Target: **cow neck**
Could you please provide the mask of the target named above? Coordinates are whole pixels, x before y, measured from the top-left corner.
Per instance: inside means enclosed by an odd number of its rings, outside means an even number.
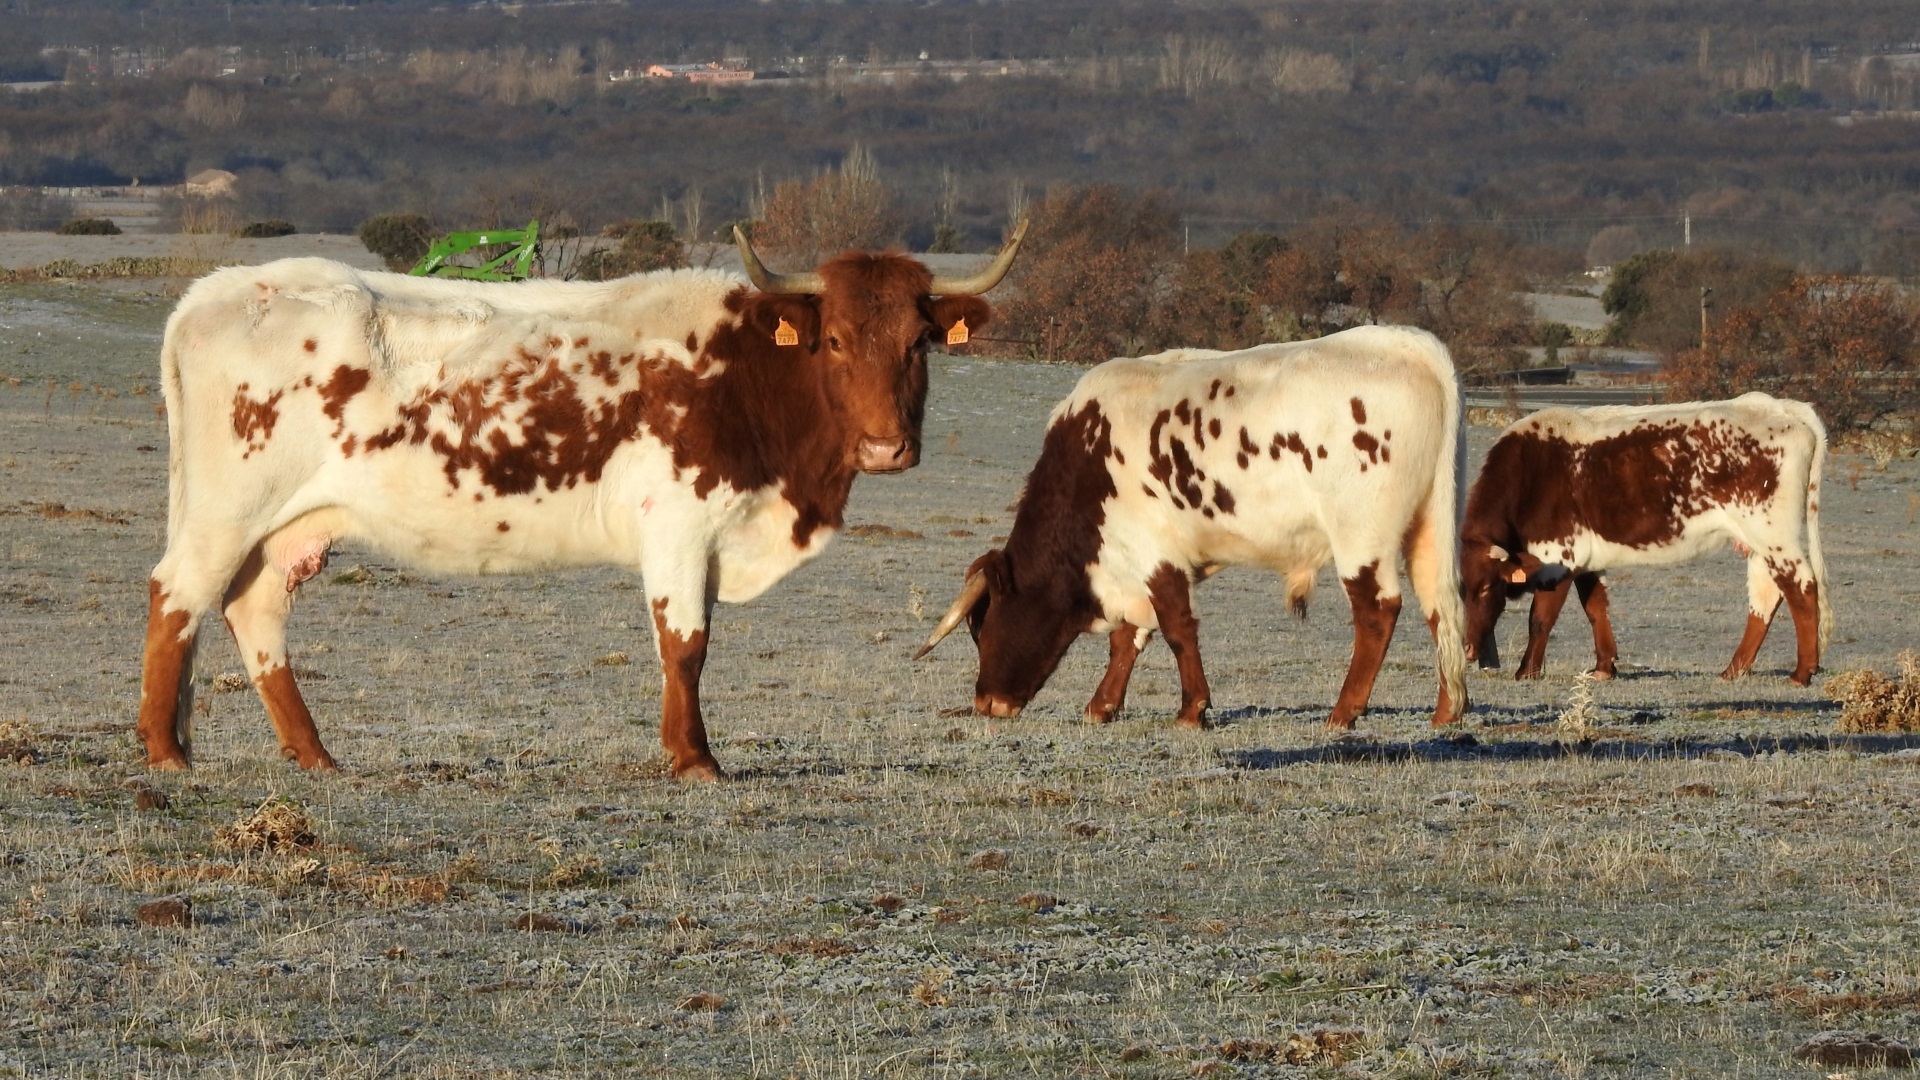
[[[1479,480],[1470,493],[1464,519],[1464,537],[1519,551],[1524,548],[1527,537],[1565,537],[1571,527],[1568,486],[1573,466],[1571,450],[1563,441],[1545,439],[1528,431],[1508,431],[1490,449]]]
[[[1088,568],[1098,557],[1107,503],[1118,494],[1106,460],[1115,454],[1111,437],[1112,423],[1102,414],[1098,402],[1091,401],[1056,418],[1047,430],[1041,455],[1028,478],[1004,552],[1018,592],[1053,593],[1058,606],[1095,619],[1101,612],[1092,594]]]
[[[804,548],[817,528],[839,529],[856,470],[848,463],[848,423],[831,407],[825,385],[824,364],[803,346],[777,346],[748,321],[739,324],[723,323],[717,326],[701,356],[702,364],[724,357],[722,369],[709,377],[699,377],[699,366],[686,372],[685,387],[669,387],[650,404],[654,431],[669,431],[676,468],[696,472],[694,492],[703,499],[722,481],[738,492],[778,487],[798,513],[792,538]],[[682,415],[669,414],[674,405],[685,406]]]

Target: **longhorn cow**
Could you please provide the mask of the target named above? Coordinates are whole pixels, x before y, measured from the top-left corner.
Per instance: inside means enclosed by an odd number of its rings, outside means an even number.
[[[1312,341],[1265,345],[1234,353],[1188,350],[1104,363],[1087,374],[1054,412],[1004,548],[989,551],[971,565],[960,595],[919,652],[923,656],[964,619],[977,643],[980,663],[973,707],[986,716],[1013,717],[1036,695],[1080,633],[1106,633],[1110,644],[1109,668],[1083,714],[1090,723],[1110,721],[1120,710],[1135,659],[1155,628],[1162,631],[1176,658],[1182,690],[1179,724],[1204,728],[1211,694],[1202,667],[1190,587],[1225,565],[1257,565],[1284,575],[1295,612],[1303,614],[1316,569],[1332,561],[1352,606],[1355,632],[1351,662],[1328,726],[1347,729],[1363,714],[1401,608],[1401,556],[1436,639],[1441,686],[1433,724],[1455,721],[1466,705],[1455,543],[1462,440],[1458,385],[1446,348],[1422,330],[1368,326]]]
[[[359,540],[411,566],[449,573],[537,572],[565,566],[615,564],[641,573],[664,677],[661,738],[679,778],[718,779],[698,701],[712,603],[749,601],[821,551],[838,529],[855,474],[899,472],[918,463],[930,343],[962,339],[992,314],[981,298],[1010,268],[1024,225],[989,268],[965,279],[932,276],[921,263],[898,254],[845,253],[808,274],[772,275],[737,236],[750,281],[714,270],[669,270],[598,283],[543,281],[491,284],[360,271],[335,262],[306,258],[221,270],[192,285],[168,320],[161,355],[170,442],[168,545],[152,576],[138,729],[154,769],[189,766],[193,650],[203,614],[218,605],[277,732],[283,754],[305,768],[334,768],[296,684],[284,630],[297,587],[320,571],[333,543]]]

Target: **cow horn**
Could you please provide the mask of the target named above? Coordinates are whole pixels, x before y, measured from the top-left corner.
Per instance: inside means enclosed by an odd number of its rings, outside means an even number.
[[[980,295],[994,288],[1008,273],[1030,222],[1023,219],[1015,228],[1010,239],[990,266],[968,278],[951,278],[935,275],[930,288],[930,295],[944,296]]]
[[[1489,545],[1488,550],[1488,555],[1490,559],[1501,562],[1508,561],[1510,557],[1509,553],[1503,548],[1497,545]]]
[[[762,292],[772,294],[816,294],[824,291],[825,285],[823,277],[816,272],[773,274],[765,268],[742,229],[737,224],[734,229],[736,242],[746,274],[755,287]]]
[[[987,587],[986,577],[983,572],[977,571],[967,577],[958,597],[936,627],[926,642],[914,655],[913,660],[921,659],[946,637],[962,620]]]

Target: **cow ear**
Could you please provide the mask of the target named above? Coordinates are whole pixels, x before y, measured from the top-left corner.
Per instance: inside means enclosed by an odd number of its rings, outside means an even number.
[[[930,315],[939,332],[936,344],[947,339],[958,323],[964,322],[966,331],[970,333],[978,332],[991,318],[993,310],[990,304],[978,297],[972,296],[944,296],[932,299]]]
[[[968,570],[968,577],[977,572],[983,573],[987,582],[989,594],[1003,594],[1011,591],[1012,577],[1004,553],[1001,549],[992,549],[973,561]]]
[[[744,318],[751,328],[779,346],[788,347],[800,346],[810,353],[819,348],[820,322],[817,297],[805,295],[775,294],[756,294],[747,307]]]

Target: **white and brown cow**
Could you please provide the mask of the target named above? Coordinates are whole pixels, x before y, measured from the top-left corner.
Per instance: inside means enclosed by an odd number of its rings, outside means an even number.
[[[1790,681],[1806,686],[1816,669],[1833,625],[1818,528],[1819,485],[1826,449],[1825,428],[1806,403],[1751,393],[1733,400],[1649,406],[1545,409],[1518,420],[1497,438],[1468,500],[1460,552],[1470,655],[1486,668],[1500,667],[1494,629],[1509,598],[1533,593],[1527,647],[1516,677],[1539,678],[1550,631],[1572,587],[1594,627],[1596,678],[1615,675],[1617,652],[1602,573],[1613,568],[1676,564],[1730,544],[1747,558],[1749,606],[1745,632],[1722,678],[1746,675],[1783,597],[1795,621],[1797,658]]]
[[[659,272],[599,283],[540,281],[502,285],[362,272],[328,260],[298,259],[218,271],[191,286],[167,324],[161,361],[171,443],[169,545],[152,576],[139,728],[153,768],[189,765],[193,641],[204,612],[219,604],[288,756],[304,768],[332,768],[287,661],[284,630],[296,586],[319,571],[332,543],[358,539],[416,568],[461,573],[530,572],[565,566],[616,564],[641,572],[664,673],[662,739],[679,777],[717,778],[697,699],[712,602],[750,600],[821,551],[838,529],[855,474],[899,471],[917,464],[930,339],[990,317],[982,293],[1005,275],[1019,235],[990,268],[967,280],[939,279],[905,255],[849,252],[806,274],[770,276],[740,240],[752,281],[706,269]]]
[[[1327,724],[1348,729],[1364,711],[1402,604],[1398,565],[1401,556],[1436,639],[1441,683],[1434,724],[1457,720],[1466,705],[1455,545],[1462,448],[1458,383],[1445,346],[1421,330],[1367,326],[1313,341],[1266,345],[1234,353],[1188,350],[1100,364],[1055,410],[1005,546],[974,561],[958,599],[920,652],[924,655],[965,618],[981,657],[974,706],[983,715],[1013,717],[1041,688],[1081,632],[1109,633],[1110,663],[1084,717],[1102,723],[1118,714],[1137,653],[1158,628],[1175,654],[1182,688],[1179,724],[1205,728],[1210,694],[1202,668],[1189,586],[1227,565],[1261,565],[1284,576],[1292,606],[1303,614],[1316,569],[1332,561],[1351,602],[1356,635],[1347,676]]]

